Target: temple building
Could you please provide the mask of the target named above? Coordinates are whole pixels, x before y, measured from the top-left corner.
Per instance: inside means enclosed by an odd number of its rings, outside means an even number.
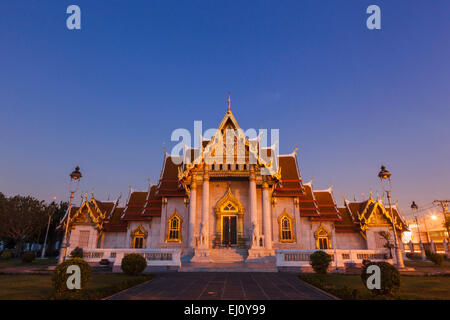
[[[386,239],[380,236],[380,231],[385,231],[394,237],[393,228],[395,224],[398,240],[407,226],[396,207],[392,207],[393,217],[380,199],[371,197],[361,202],[344,200],[344,205],[339,207],[331,189],[315,190],[312,183],[302,181],[296,152],[277,156],[278,168],[274,170],[271,162],[259,154],[258,148],[251,148],[251,141],[243,137],[245,148],[241,158],[235,154],[232,162],[217,162],[209,163],[199,156],[214,149],[217,138],[202,142],[200,149],[187,149],[183,159],[165,153],[159,181],[144,191],[130,190],[124,207],[119,207],[119,198],[114,202],[103,202],[86,195],[80,207],[73,207],[62,221],[63,227],[69,215],[70,248],[81,247],[85,249],[131,249],[166,248],[179,249],[182,261],[206,263],[240,261],[273,261],[278,250],[332,250],[336,249],[365,250],[385,250]],[[241,130],[229,107],[218,128],[218,134],[225,134],[226,129]],[[263,169],[271,169],[268,174],[262,174]],[[253,157],[257,160],[254,164],[249,159]]]

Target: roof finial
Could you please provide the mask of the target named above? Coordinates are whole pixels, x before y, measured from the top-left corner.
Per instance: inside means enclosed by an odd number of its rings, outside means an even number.
[[[231,93],[229,91],[228,94],[228,108],[227,112],[230,113],[231,113],[231,101],[230,97]]]

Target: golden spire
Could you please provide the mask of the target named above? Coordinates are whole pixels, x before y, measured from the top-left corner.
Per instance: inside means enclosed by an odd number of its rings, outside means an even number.
[[[228,108],[227,112],[230,113],[231,113],[231,105],[230,92],[228,92]]]

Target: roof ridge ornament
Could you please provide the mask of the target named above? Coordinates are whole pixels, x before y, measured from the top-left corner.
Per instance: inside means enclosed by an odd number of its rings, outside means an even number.
[[[232,93],[228,92],[228,106],[227,113],[231,113],[231,97],[230,99],[231,94]]]

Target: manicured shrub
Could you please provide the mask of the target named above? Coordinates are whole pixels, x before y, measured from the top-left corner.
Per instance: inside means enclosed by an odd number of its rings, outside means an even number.
[[[1,257],[2,260],[8,260],[12,258],[13,256],[11,251],[6,250],[2,252]]]
[[[433,262],[434,264],[438,266],[442,266],[442,265],[444,261],[444,255],[439,254],[435,253],[433,253],[429,256],[429,260]]]
[[[141,255],[134,253],[130,254],[127,254],[122,260],[121,265],[121,269],[126,273],[130,275],[136,275],[142,273],[145,269],[147,265],[145,258]]]
[[[26,251],[22,256],[22,261],[25,263],[31,263],[36,257],[36,255],[34,251]]]
[[[76,247],[70,254],[71,257],[74,258],[83,258],[83,249],[79,247]]]
[[[323,251],[317,251],[310,255],[310,263],[312,267],[316,273],[325,274],[326,274],[331,261],[331,257],[330,255]]]
[[[91,266],[81,258],[71,258],[60,264],[55,268],[52,278],[52,282],[57,296],[69,292],[74,292],[79,291],[84,289],[91,276],[92,270]],[[67,274],[67,268],[72,265],[76,265],[80,267],[81,276],[80,281],[81,290],[74,289],[70,290],[67,286],[67,280],[71,274]]]
[[[365,287],[367,287],[367,280],[372,274],[367,273],[367,268],[372,265],[377,265],[380,269],[380,289],[370,289],[371,293],[375,295],[392,295],[396,293],[400,287],[400,274],[398,270],[392,265],[386,262],[368,262],[363,265],[361,274],[361,278]]]

